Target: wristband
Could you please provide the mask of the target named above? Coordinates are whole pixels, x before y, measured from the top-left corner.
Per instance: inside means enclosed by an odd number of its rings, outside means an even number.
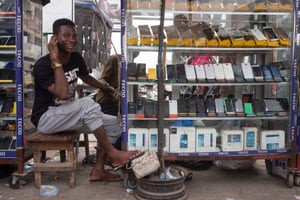
[[[56,69],[61,67],[64,66],[60,63],[54,62],[53,60],[51,67],[53,68],[51,69]]]

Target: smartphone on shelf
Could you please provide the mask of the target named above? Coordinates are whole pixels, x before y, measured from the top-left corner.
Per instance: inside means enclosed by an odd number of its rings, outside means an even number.
[[[254,77],[252,69],[251,64],[247,62],[248,63],[241,63],[243,75],[245,80],[248,81],[253,81],[254,79]]]

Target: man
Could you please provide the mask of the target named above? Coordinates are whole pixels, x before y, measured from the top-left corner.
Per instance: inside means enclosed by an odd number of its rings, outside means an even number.
[[[117,91],[120,87],[120,77],[119,73],[120,69],[120,55],[113,55],[108,58],[108,59],[101,74],[101,76],[99,80],[110,85],[111,86]],[[95,99],[101,106],[103,113],[110,114],[108,115],[118,116],[119,109],[119,105],[118,99],[111,95],[107,95],[107,92],[103,91],[104,90],[99,89],[96,95]]]
[[[47,134],[69,130],[75,130],[79,132],[93,132],[100,146],[100,151],[97,155],[96,162],[91,172],[90,177],[90,182],[99,181],[110,181],[121,180],[120,176],[106,172],[104,166],[106,156],[110,159],[114,168],[118,169],[140,153],[136,151],[126,152],[115,149],[108,140],[103,124],[102,118],[103,114],[98,103],[94,102],[91,98],[87,97],[79,99],[75,99],[75,91],[77,84],[77,78],[80,77],[82,81],[94,87],[99,88],[112,95],[116,90],[105,83],[98,81],[89,74],[85,63],[80,53],[74,51],[77,41],[77,35],[74,22],[68,19],[58,19],[53,24],[53,34],[47,46],[49,53],[37,61],[34,66],[33,71],[35,86],[35,99],[33,107],[31,119],[33,123],[41,133]]]

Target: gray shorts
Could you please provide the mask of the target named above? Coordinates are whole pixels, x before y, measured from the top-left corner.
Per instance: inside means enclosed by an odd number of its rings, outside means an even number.
[[[90,97],[85,97],[83,98],[77,99],[71,102],[66,103],[56,107],[56,106],[49,107],[48,111],[43,114],[40,119],[37,127],[38,131],[45,134],[49,134],[64,131],[73,130],[77,132],[84,133],[92,133],[96,129],[103,125],[106,131],[107,136],[111,143],[115,143],[122,133],[121,125],[118,120],[116,116],[109,115],[103,114],[101,110],[101,106],[97,103]]]

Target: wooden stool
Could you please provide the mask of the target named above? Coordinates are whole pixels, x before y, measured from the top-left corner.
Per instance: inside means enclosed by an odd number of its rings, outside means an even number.
[[[26,137],[26,140],[32,144],[34,164],[33,165],[33,169],[35,180],[35,184],[36,188],[40,188],[41,184],[41,172],[58,171],[66,171],[70,172],[69,183],[71,188],[76,186],[76,180],[75,173],[78,155],[79,143],[79,137],[80,133],[69,131],[71,132],[64,132],[52,134],[43,134],[36,132]],[[67,154],[67,158],[62,158],[60,162],[44,162],[44,159],[42,159],[42,154],[50,150],[59,150],[61,153],[61,157],[63,152]]]

